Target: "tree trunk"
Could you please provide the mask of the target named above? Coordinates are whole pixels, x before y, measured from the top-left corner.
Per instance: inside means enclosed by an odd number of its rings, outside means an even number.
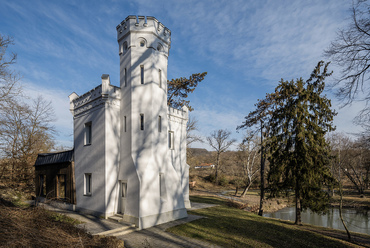
[[[342,209],[343,195],[342,186],[341,182],[339,182],[339,186],[340,198],[340,204],[339,209],[340,219],[347,233],[348,239],[351,243],[351,235],[344,221],[342,214]]]
[[[261,177],[260,194],[260,205],[258,215],[263,216],[263,211],[264,193],[264,187],[265,189],[264,180],[264,170],[265,164],[264,164],[263,143],[263,129],[262,120],[261,123],[261,171],[260,169]]]
[[[298,195],[296,191],[296,216],[295,224],[297,225],[301,225],[301,212],[302,208],[301,207],[301,203],[299,195],[299,192]],[[297,191],[299,190],[295,190]]]
[[[245,188],[242,194],[241,193],[241,198],[244,198],[247,192],[252,184],[252,182],[249,182],[247,186]]]
[[[215,179],[215,184],[218,185],[218,177],[219,163],[219,158],[220,154],[218,152],[217,155],[216,160],[216,164]]]

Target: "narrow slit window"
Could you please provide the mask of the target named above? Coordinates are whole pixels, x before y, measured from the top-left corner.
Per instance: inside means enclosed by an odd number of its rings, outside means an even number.
[[[127,196],[127,184],[126,182],[122,182],[121,185],[121,196],[122,198],[126,198]]]
[[[140,66],[141,74],[141,84],[144,84],[144,66],[142,65]]]
[[[169,131],[168,136],[168,143],[169,149],[173,150],[174,148],[174,133],[173,131]]]
[[[127,84],[127,70],[125,67],[124,72],[124,85],[126,88]]]
[[[84,124],[84,145],[90,145],[92,140],[92,123],[90,122]]]
[[[162,130],[162,123],[161,116],[158,116],[158,132],[161,132]]]
[[[164,201],[167,199],[167,194],[165,178],[163,173],[160,173],[159,176],[159,180],[160,196],[161,200]]]
[[[140,129],[143,130],[144,130],[144,114],[140,114]]]
[[[127,132],[127,119],[125,115],[124,118],[124,132]]]
[[[92,193],[92,174],[90,173],[85,173],[84,182],[85,185],[84,190],[84,195],[91,195]]]
[[[158,71],[159,75],[159,87],[162,88],[162,74],[161,70]]]

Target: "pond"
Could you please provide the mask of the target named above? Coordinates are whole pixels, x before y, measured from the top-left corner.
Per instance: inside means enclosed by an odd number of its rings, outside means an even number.
[[[312,212],[308,210],[302,212],[302,223],[332,228],[336,229],[345,230],[340,219],[339,212],[339,208],[332,208],[324,215],[320,215]],[[370,211],[357,211],[353,209],[343,209],[343,218],[349,230],[353,232],[365,233],[370,235]],[[295,207],[290,207],[279,210],[273,213],[265,213],[264,216],[279,219],[286,220],[295,221]]]

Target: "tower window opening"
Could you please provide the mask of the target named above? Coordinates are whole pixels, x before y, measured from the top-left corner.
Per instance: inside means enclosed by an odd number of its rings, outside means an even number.
[[[161,116],[158,116],[158,132],[161,132],[162,130],[162,123]]]
[[[144,114],[140,114],[140,129],[143,130],[144,130]]]
[[[174,148],[174,133],[173,131],[169,131],[168,136],[168,143],[169,149],[173,150]]]
[[[124,118],[124,132],[127,132],[127,119],[125,115]]]
[[[145,42],[143,41],[144,40],[140,41],[140,47],[144,47],[145,46]]]
[[[127,84],[127,70],[125,67],[124,72],[124,85],[126,88]]]
[[[85,147],[86,145],[90,145],[92,140],[92,123],[90,122],[84,124],[84,143]]]
[[[85,173],[84,176],[84,195],[89,196],[93,195],[92,194],[92,174],[90,173]]]
[[[158,74],[159,72],[159,87],[162,88],[162,73],[160,69],[159,68]]]
[[[159,181],[160,197],[162,201],[166,201],[167,197],[166,183],[164,174],[162,173],[160,173],[159,176]]]
[[[144,84],[144,67],[142,64],[140,68],[141,68],[141,84]]]
[[[157,49],[160,53],[162,50],[162,46],[159,44],[158,43]]]

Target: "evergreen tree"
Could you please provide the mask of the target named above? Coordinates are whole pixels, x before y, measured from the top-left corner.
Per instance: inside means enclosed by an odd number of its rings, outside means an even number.
[[[189,111],[192,111],[193,109],[190,105],[190,101],[185,100],[188,96],[188,94],[193,92],[197,86],[199,82],[201,82],[207,74],[207,72],[202,72],[204,73],[199,73],[193,74],[188,78],[180,77],[182,78],[171,79],[173,80],[166,82],[168,83],[167,96],[168,94],[167,100],[167,104],[175,108],[180,108],[184,105],[188,107]]]
[[[265,99],[259,100],[254,111],[250,112],[245,118],[245,122],[237,128],[248,128],[263,123],[265,130],[264,148],[269,162],[268,180],[272,198],[282,192],[293,190],[295,194],[296,210],[296,224],[301,224],[301,210],[308,208],[315,212],[324,211],[330,196],[322,190],[323,186],[333,182],[329,167],[330,149],[325,139],[325,134],[334,130],[333,123],[333,118],[337,113],[331,109],[331,101],[323,93],[325,86],[324,79],[333,73],[328,73],[328,64],[320,61],[307,81],[300,79],[288,81],[281,80],[273,93],[267,94]]]
[[[270,170],[268,175],[268,179],[273,196],[284,190],[294,190],[296,206],[296,217],[295,224],[301,224],[301,213],[302,209],[310,208],[313,212],[319,212],[324,210],[329,200],[329,195],[322,189],[324,185],[332,183],[333,181],[329,168],[330,149],[325,139],[325,134],[330,131],[334,131],[333,122],[333,118],[336,114],[331,108],[331,102],[326,96],[322,94],[325,86],[324,79],[332,74],[327,72],[328,63],[324,65],[324,61],[320,61],[312,73],[310,79],[305,82],[301,79],[289,81],[281,80],[273,95],[273,110],[272,115],[269,121],[270,137],[267,141],[266,147],[269,153]]]

